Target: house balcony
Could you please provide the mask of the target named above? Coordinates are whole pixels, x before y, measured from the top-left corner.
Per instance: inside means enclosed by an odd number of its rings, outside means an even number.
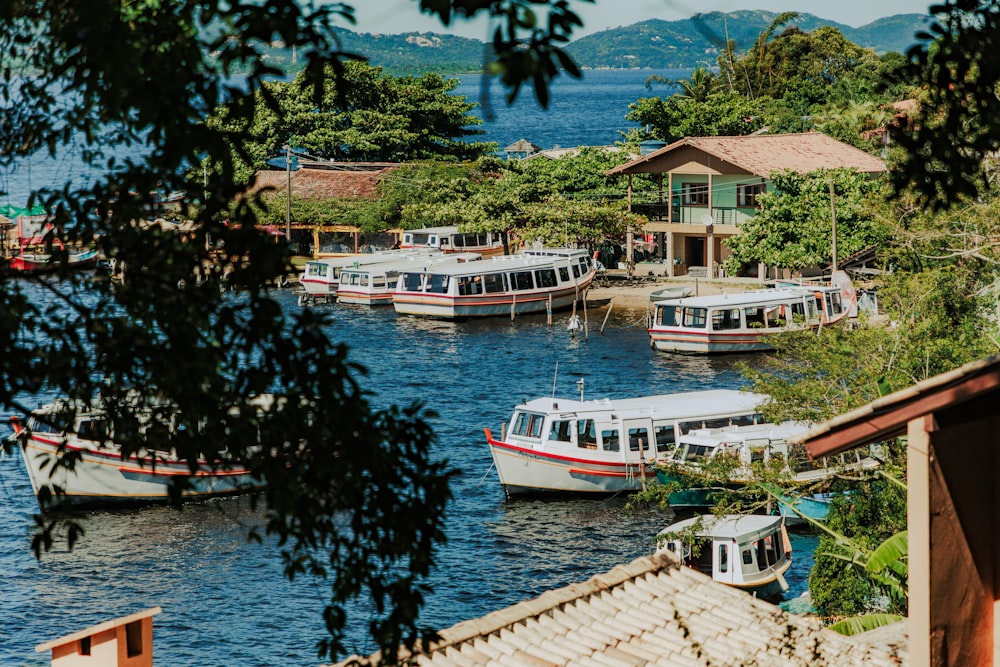
[[[632,212],[646,216],[651,221],[704,225],[705,218],[710,212],[708,206],[688,205],[682,205],[675,199],[672,210],[666,201],[652,199],[646,200],[633,198],[632,207]],[[754,217],[756,209],[748,208],[713,206],[711,210],[711,217],[714,225],[741,225]]]

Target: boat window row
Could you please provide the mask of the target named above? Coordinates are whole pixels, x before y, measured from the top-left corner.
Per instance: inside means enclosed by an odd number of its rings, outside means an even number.
[[[814,305],[810,302],[795,301],[789,304],[775,305],[758,305],[743,307],[712,309],[701,307],[674,305],[659,306],[657,324],[664,326],[678,326],[690,328],[706,329],[711,321],[710,330],[719,331],[746,329],[759,329],[782,328],[793,322],[801,322],[815,317],[816,311]]]
[[[781,533],[777,532],[764,536],[751,545],[745,545],[741,552],[742,562],[742,570],[744,574],[754,574],[774,566],[779,560],[779,554],[784,550]]]
[[[578,448],[616,452],[621,452],[621,440],[620,427],[615,423],[599,430],[594,419],[552,419],[547,437],[549,441],[571,444],[575,441]],[[658,453],[667,453],[673,449],[679,436],[696,429],[751,425],[763,422],[759,414],[749,414],[730,417],[690,420],[676,424],[672,421],[653,420],[653,442]],[[540,439],[546,415],[540,413],[518,412],[510,435]],[[649,451],[650,437],[647,426],[632,426],[627,429],[629,451]]]
[[[465,233],[455,234],[451,236],[451,243],[454,248],[473,248],[487,246],[493,244],[492,233],[471,233]]]
[[[373,287],[384,288],[388,284],[393,283],[398,275],[398,271],[388,271],[383,273],[371,274],[369,272],[347,271],[342,271],[340,277],[339,285],[344,286],[348,285],[357,286],[368,286],[370,282]]]
[[[461,296],[534,290],[540,288],[554,288],[561,282],[569,282],[569,268],[559,267],[501,273],[489,273],[481,275],[456,277],[457,287],[457,294]],[[448,293],[451,276],[446,274],[405,273],[403,280],[404,290],[412,292],[423,292],[444,294]]]

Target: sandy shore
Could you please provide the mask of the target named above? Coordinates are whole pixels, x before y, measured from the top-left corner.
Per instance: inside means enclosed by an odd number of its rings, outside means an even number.
[[[669,287],[691,287],[691,296],[738,292],[765,288],[764,282],[745,278],[697,279],[686,276],[671,278],[663,276],[636,276],[631,279],[626,278],[623,272],[611,272],[593,284],[588,291],[587,299],[589,308],[602,308],[612,303],[613,310],[646,311],[651,306],[650,295],[654,291]]]

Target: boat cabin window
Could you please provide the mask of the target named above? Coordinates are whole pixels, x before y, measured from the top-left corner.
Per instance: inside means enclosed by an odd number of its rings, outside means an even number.
[[[482,278],[481,276],[462,276],[458,278],[458,295],[477,295],[483,293]]]
[[[777,563],[777,552],[775,548],[774,537],[772,534],[757,541],[756,545],[758,570],[762,571]]]
[[[432,246],[436,245],[436,237],[425,233],[414,233],[411,238],[411,244],[417,246]]]
[[[559,270],[559,277],[560,281],[564,283],[570,281],[569,273],[569,269],[566,267],[559,267],[558,272]]]
[[[523,437],[534,438],[540,438],[544,415],[534,413],[520,412],[516,418],[514,426],[512,430],[512,434]]]
[[[387,280],[386,276],[376,276],[372,278],[372,287],[377,288],[385,288],[387,284]]]
[[[742,563],[743,565],[742,569],[744,573],[754,573],[755,569],[753,554],[750,548],[746,548],[741,551]]]
[[[765,308],[761,306],[746,307],[744,310],[746,326],[748,328],[766,328]]]
[[[555,269],[542,269],[535,272],[536,283],[538,287],[543,288],[555,287],[557,284]]]
[[[552,441],[567,442],[571,442],[571,422],[568,420],[559,420],[554,422],[553,420],[548,440]]]
[[[501,293],[507,291],[507,278],[506,274],[486,274],[484,277],[484,287],[486,293]]]
[[[416,292],[421,291],[422,274],[418,273],[405,273],[402,278],[402,282],[406,291]]]
[[[756,416],[754,415],[741,415],[730,418],[730,424],[734,426],[748,426],[757,423]]]
[[[769,446],[754,446],[750,448],[750,457],[749,463],[751,464],[757,462],[766,462],[769,458],[768,454],[769,450]]]
[[[581,274],[589,272],[590,267],[590,261],[589,257],[579,257],[579,265]]]
[[[591,449],[596,449],[597,445],[597,438],[594,420],[588,419],[586,420],[577,420],[577,441],[579,447]]]
[[[786,308],[783,304],[778,306],[774,306],[765,309],[765,316],[766,326],[769,328],[773,328],[785,326],[787,323],[787,318],[785,312]]]
[[[712,311],[712,329],[717,331],[726,330],[738,329],[742,327],[740,315],[740,309],[736,308],[717,310]]]
[[[649,447],[648,430],[644,427],[639,427],[637,428],[631,428],[628,430],[630,451],[646,451]]]
[[[675,455],[675,460],[691,462],[698,462],[710,458],[714,451],[714,447],[705,445],[688,444],[685,446],[680,447]]]
[[[797,301],[791,304],[792,321],[803,321],[807,318],[806,311],[806,307],[804,303]]]
[[[579,279],[581,277],[582,273],[581,273],[579,265],[573,263],[572,267],[573,275],[575,279]]]
[[[654,425],[654,430],[656,441],[656,451],[661,453],[669,450],[676,442],[676,438],[673,425]]]
[[[328,268],[326,264],[319,262],[309,262],[307,265],[306,275],[312,277],[326,277]]]
[[[677,326],[680,319],[679,314],[682,309],[677,306],[658,306],[657,320],[658,324],[665,326]]]
[[[77,431],[78,436],[82,439],[94,441],[104,441],[107,437],[107,430],[105,421],[102,419],[86,419],[80,421]]]
[[[619,433],[617,429],[612,429],[610,430],[602,430],[601,434],[602,446],[605,451],[612,451],[616,452],[620,450],[620,446]]]
[[[533,276],[531,271],[523,271],[519,272],[511,273],[511,287],[515,290],[530,290],[534,288]]]
[[[451,276],[439,274],[428,274],[427,287],[426,291],[432,293],[444,294],[448,292],[449,278]]]
[[[705,328],[706,326],[707,309],[703,308],[697,308],[687,307],[683,309],[683,316],[682,325],[686,327],[697,328]]]
[[[724,573],[728,572],[728,553],[729,549],[727,544],[719,544],[718,549],[718,569],[720,573]]]
[[[839,291],[835,292],[826,292],[827,311],[829,315],[836,315],[842,313],[844,309],[842,300],[841,299],[841,295]]]

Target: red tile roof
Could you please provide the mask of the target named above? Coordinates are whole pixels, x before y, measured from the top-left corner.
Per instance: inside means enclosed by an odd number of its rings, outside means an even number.
[[[818,132],[790,134],[767,134],[743,136],[686,137],[647,155],[609,170],[606,175],[667,172],[663,162],[669,155],[686,149],[701,153],[728,164],[730,169],[765,177],[775,171],[790,170],[805,173],[819,169],[854,168],[863,173],[880,173],[886,170],[885,164],[879,159],[861,150]]]
[[[371,199],[375,197],[377,185],[387,173],[400,165],[393,163],[339,163],[336,168],[305,166],[291,173],[291,190],[298,197],[313,199]],[[248,193],[253,194],[266,187],[284,194],[288,177],[287,172],[278,170],[257,171],[255,184]]]

